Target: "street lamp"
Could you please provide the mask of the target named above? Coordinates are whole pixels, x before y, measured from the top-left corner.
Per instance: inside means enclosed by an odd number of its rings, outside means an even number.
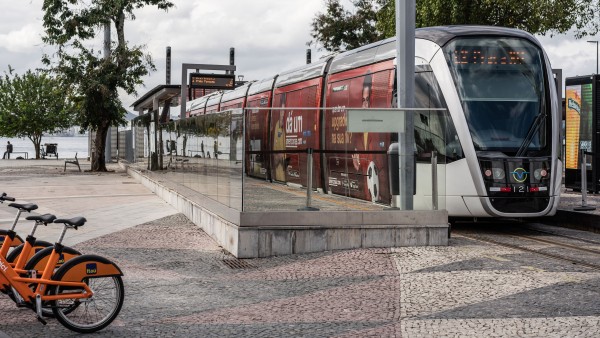
[[[598,58],[599,58],[598,54],[598,50],[599,42],[596,40],[592,40],[594,41],[586,41],[589,43],[595,43],[596,45],[597,52],[596,69],[596,74],[600,73],[598,71]]]

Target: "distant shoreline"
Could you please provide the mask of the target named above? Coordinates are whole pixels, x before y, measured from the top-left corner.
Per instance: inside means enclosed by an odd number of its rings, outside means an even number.
[[[80,135],[76,136],[43,136],[41,142],[41,151],[46,143],[57,143],[58,157],[61,158],[74,158],[76,153],[79,158],[84,158],[89,156],[88,147],[89,137],[85,135]],[[33,143],[28,138],[0,138],[0,150],[3,154],[6,150],[7,141],[10,141],[13,146],[14,155],[11,156],[11,160],[20,157],[32,159],[35,158],[35,151]]]

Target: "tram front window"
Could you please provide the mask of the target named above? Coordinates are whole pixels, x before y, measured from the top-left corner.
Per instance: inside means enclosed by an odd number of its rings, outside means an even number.
[[[546,135],[550,118],[546,118],[546,108],[544,92],[544,80],[543,57],[540,49],[529,42],[518,38],[464,38],[454,40],[445,47],[445,55],[457,88],[476,151],[498,151],[510,155],[541,155],[550,149]]]

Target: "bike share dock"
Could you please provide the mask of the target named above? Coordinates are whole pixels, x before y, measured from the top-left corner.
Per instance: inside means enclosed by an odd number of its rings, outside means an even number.
[[[223,173],[232,168],[224,168],[236,163],[228,161],[194,157],[186,168],[152,172],[144,169],[146,163],[123,164],[129,174],[200,227],[226,250],[238,258],[252,258],[326,251],[344,249],[413,246],[448,246],[448,219],[446,210],[412,211],[386,210],[380,205],[329,194],[314,193],[312,206],[319,211],[297,211],[305,202],[306,189],[254,179],[244,179],[244,207],[252,211],[242,211],[231,206],[239,204],[231,195],[241,196],[241,191],[233,192],[231,186],[242,186],[230,182],[237,177],[233,175],[227,179],[211,179],[211,174]],[[193,173],[193,179],[185,175]],[[226,190],[226,194],[216,192]]]

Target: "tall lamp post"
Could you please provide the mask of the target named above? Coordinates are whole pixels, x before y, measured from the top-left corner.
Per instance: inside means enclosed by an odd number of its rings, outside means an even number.
[[[595,43],[596,45],[597,52],[596,67],[596,74],[598,74],[599,73],[598,68],[598,61],[599,55],[598,53],[599,41],[595,40],[591,41],[586,41],[589,43]]]

